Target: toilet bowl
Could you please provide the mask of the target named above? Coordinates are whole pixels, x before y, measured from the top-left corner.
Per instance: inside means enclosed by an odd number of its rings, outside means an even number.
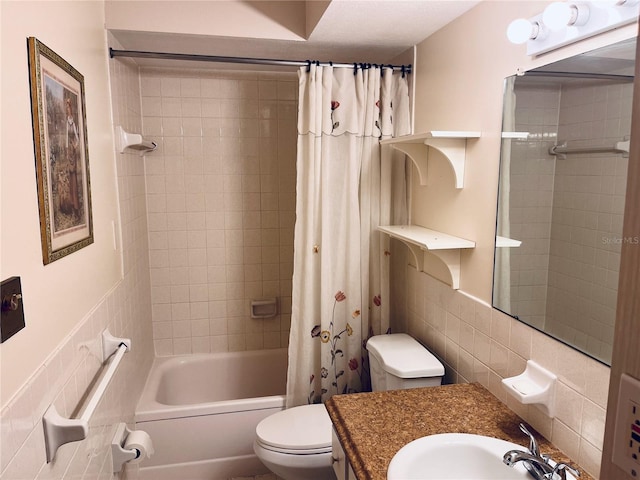
[[[262,420],[256,428],[256,439],[254,443],[254,451],[257,456],[268,469],[285,480],[335,480],[332,464],[331,444],[332,440],[332,422],[323,404],[294,407],[277,413]],[[437,358],[413,338],[405,334],[391,334],[371,337],[367,343],[373,391],[378,391],[440,385],[444,374],[444,368]]]
[[[274,414],[261,421],[256,428],[256,438],[254,444],[254,451],[256,455],[269,470],[285,480],[336,480],[332,467],[331,444],[331,421],[324,405],[318,404],[294,407]]]

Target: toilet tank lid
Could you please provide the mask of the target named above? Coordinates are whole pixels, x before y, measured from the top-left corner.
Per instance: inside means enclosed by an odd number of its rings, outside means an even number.
[[[367,342],[366,349],[376,357],[386,372],[390,373],[400,378],[438,377],[444,375],[444,368],[441,362],[428,350],[412,337],[403,333],[373,336]]]

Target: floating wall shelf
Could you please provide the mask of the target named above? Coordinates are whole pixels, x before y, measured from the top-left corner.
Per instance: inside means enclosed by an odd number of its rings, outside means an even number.
[[[145,139],[140,134],[128,133],[119,125],[116,129],[116,133],[118,142],[118,146],[120,153],[125,153],[125,149],[129,149],[139,151],[141,155],[154,150],[158,147],[156,143]]]
[[[523,140],[527,140],[530,134],[529,132],[521,132],[516,131],[512,132],[502,132],[500,136],[504,139],[512,139]]]
[[[406,154],[413,161],[418,171],[421,186],[427,184],[429,148],[434,148],[442,153],[451,165],[454,171],[456,188],[461,189],[464,185],[464,176],[467,140],[480,137],[482,133],[473,131],[432,131],[424,133],[402,136],[381,141],[380,145],[389,146]]]
[[[522,242],[521,241],[505,237],[500,236],[496,236],[496,247],[518,247],[520,246]]]
[[[412,225],[407,225],[403,226],[379,226],[378,230],[386,234],[403,242],[409,249],[413,255],[415,260],[417,269],[424,272],[424,256],[423,251],[428,251],[440,259],[446,266],[450,272],[453,289],[459,289],[460,273],[460,249],[466,249],[475,248],[475,242],[418,226]]]

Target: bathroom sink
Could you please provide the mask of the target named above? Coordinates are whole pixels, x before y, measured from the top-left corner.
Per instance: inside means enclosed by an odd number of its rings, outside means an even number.
[[[400,449],[391,461],[387,473],[387,480],[408,480],[412,479],[431,480],[532,480],[522,462],[510,467],[504,464],[502,458],[507,451],[515,449],[525,451],[526,447],[496,438],[469,434],[449,433],[423,437],[409,443]],[[575,478],[568,474],[567,478]]]

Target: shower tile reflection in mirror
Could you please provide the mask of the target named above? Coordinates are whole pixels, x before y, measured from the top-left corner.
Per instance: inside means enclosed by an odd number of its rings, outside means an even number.
[[[498,249],[497,255],[510,254],[510,286],[507,300],[494,287],[494,305],[499,308],[606,363],[610,362],[612,348],[626,183],[627,159],[622,154],[608,153],[571,154],[565,157],[549,155],[549,147],[566,142],[571,147],[614,144],[630,134],[633,84],[598,80],[525,77],[515,81],[515,131],[530,132],[526,140],[511,139],[509,213],[511,238],[523,241],[519,248]]]

